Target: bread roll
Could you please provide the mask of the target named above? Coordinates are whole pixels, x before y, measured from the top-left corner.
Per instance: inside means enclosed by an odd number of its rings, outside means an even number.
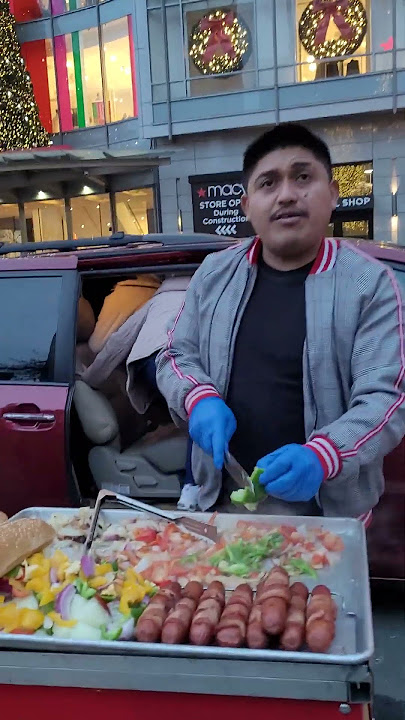
[[[55,530],[43,520],[31,518],[25,518],[7,522],[0,525],[0,577],[2,577],[11,570],[33,554],[39,551],[52,542],[55,536]]]

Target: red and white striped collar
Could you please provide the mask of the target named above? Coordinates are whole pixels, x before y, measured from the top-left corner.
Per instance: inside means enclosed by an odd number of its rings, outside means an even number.
[[[311,270],[309,274],[319,274],[329,270],[334,267],[336,260],[339,241],[335,238],[324,238],[321,243],[318,253]],[[247,257],[250,264],[253,265],[257,263],[260,254],[261,246],[261,242],[260,237],[256,236],[248,251]]]

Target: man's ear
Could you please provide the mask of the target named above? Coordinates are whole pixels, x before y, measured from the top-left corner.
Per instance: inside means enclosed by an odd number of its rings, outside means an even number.
[[[331,194],[331,198],[332,212],[336,208],[339,198],[339,185],[337,181],[336,180],[332,180],[330,184]]]
[[[245,193],[241,198],[241,206],[244,213],[249,220],[249,199],[247,194]]]

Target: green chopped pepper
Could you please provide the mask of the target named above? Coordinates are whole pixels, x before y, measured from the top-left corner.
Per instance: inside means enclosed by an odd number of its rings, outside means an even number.
[[[112,641],[118,640],[120,637],[122,632],[122,628],[121,627],[117,627],[110,630],[107,630],[107,628],[104,624],[100,629],[101,631],[101,635],[102,639]]]
[[[79,594],[85,599],[90,599],[96,595],[97,590],[90,587],[87,582],[84,581],[77,577],[74,584]]]
[[[261,468],[255,467],[250,477],[250,480],[252,484],[252,488],[248,485],[244,488],[242,488],[231,493],[230,500],[236,505],[242,505],[251,511],[255,511],[259,503],[267,497],[267,495],[263,487],[260,483],[259,478],[264,471]]]

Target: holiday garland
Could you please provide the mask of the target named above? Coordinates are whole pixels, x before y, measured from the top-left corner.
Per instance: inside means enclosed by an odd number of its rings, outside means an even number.
[[[299,22],[299,38],[306,51],[315,58],[332,58],[352,54],[358,49],[367,31],[367,15],[363,5],[359,0],[312,0],[303,13]],[[331,40],[326,39],[328,28],[332,20],[340,32],[340,38]]]
[[[193,28],[191,32],[189,50],[189,54],[197,68],[204,74],[221,74],[235,71],[241,68],[249,48],[249,31],[243,22],[231,11],[218,9],[207,15],[203,16]]]

